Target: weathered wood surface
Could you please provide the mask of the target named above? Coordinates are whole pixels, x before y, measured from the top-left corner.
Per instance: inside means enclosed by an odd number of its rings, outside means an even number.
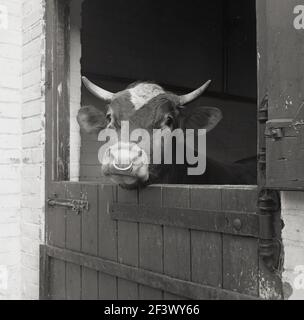
[[[300,4],[295,0],[283,1],[269,0],[265,6],[260,0],[258,13],[264,10],[266,17],[258,15],[258,21],[263,28],[264,35],[260,35],[258,42],[263,42],[259,46],[259,56],[262,57],[259,66],[259,77],[265,79],[265,85],[269,98],[268,119],[275,126],[275,122],[281,121],[282,119],[291,120],[290,129],[282,127],[283,138],[266,137],[266,143],[267,157],[266,180],[268,187],[276,188],[282,190],[303,190],[304,186],[304,150],[303,146],[304,138],[304,106],[303,102],[304,72],[304,61],[303,57],[304,43],[303,30],[296,30],[294,23],[296,16],[293,9]],[[281,22],[286,20],[286,24]],[[291,136],[289,132],[294,132]]]
[[[183,209],[203,209],[223,213],[231,211],[246,213],[256,211],[257,187],[226,187],[152,186],[140,192],[123,190],[114,186],[89,183],[52,183],[49,191],[54,190],[49,196],[54,196],[55,190],[58,197],[75,199],[84,198],[89,200],[89,210],[82,212],[78,215],[74,212],[60,208],[48,208],[47,223],[48,246],[57,254],[49,256],[49,275],[48,294],[50,299],[187,299],[237,299],[250,296],[257,298],[259,294],[259,264],[258,239],[253,237],[225,234],[218,232],[195,230],[187,227],[167,226],[156,221],[152,223],[112,220],[109,210],[110,203],[120,203],[136,205],[153,205],[156,209],[165,207]]]

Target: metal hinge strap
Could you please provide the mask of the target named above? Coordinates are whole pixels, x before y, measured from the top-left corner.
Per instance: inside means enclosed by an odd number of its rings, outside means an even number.
[[[47,203],[49,207],[62,207],[77,213],[78,214],[83,211],[85,210],[88,211],[89,209],[89,202],[86,200],[80,199],[82,200],[72,199],[48,199]]]

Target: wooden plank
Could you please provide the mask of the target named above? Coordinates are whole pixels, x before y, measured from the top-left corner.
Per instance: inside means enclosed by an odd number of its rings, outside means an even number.
[[[47,233],[47,243],[51,245],[56,246],[63,248],[65,247],[65,243],[66,239],[65,238],[66,234],[65,230],[66,226],[66,218],[65,220],[66,211],[64,208],[56,207],[47,207],[47,217],[46,221]],[[64,184],[60,183],[51,183],[49,186],[48,197],[53,199],[58,198],[65,198],[66,192]]]
[[[44,245],[40,245],[39,250],[39,300],[45,300],[49,298],[49,277],[50,273],[49,268],[49,259],[46,252],[46,248]]]
[[[82,213],[82,252],[94,255],[98,255],[98,190],[97,186],[93,185],[84,185],[83,183],[81,192],[83,197],[88,200],[89,204],[89,210]]]
[[[110,219],[110,217],[107,211],[108,204],[116,200],[116,194],[117,188],[113,186],[99,185],[99,199],[98,222],[98,250],[99,248],[98,256],[105,258],[110,260],[117,261],[117,222]],[[117,299],[117,278],[103,273],[99,273],[99,299],[105,300],[110,299]]]
[[[243,188],[241,187],[228,187],[222,189],[222,211],[231,211],[244,212],[248,212],[257,213],[257,202],[258,192],[257,187],[252,186],[252,187]]]
[[[111,275],[106,274],[100,272],[98,275],[99,282],[98,286],[99,290],[99,295],[98,295],[100,300],[116,300],[117,298],[117,278]]]
[[[80,300],[81,298],[81,268],[79,265],[70,263],[66,263],[66,299],[69,300]]]
[[[81,231],[82,215],[69,210],[67,210],[66,217],[66,248],[76,251],[81,251]],[[81,185],[79,184],[67,184],[66,187],[66,198],[69,199],[80,199],[81,197]]]
[[[191,258],[190,233],[189,229],[170,227],[164,226],[164,273],[172,277],[184,280],[191,280]],[[190,198],[189,187],[167,187],[167,186],[162,189],[163,206],[175,208],[189,208],[190,202]],[[164,299],[172,299],[173,297],[164,293]],[[179,297],[183,295],[178,295]],[[178,297],[174,298],[178,299]]]
[[[62,260],[56,259],[50,259],[50,266],[49,270],[50,274],[49,279],[49,296],[51,300],[62,300],[66,299],[66,295],[65,276],[65,270],[66,262]]]
[[[225,235],[223,237],[223,288],[229,290],[237,291],[237,292],[255,296],[258,296],[258,278],[259,274],[258,261],[258,242],[256,239]]]
[[[304,107],[302,95],[304,84],[304,63],[303,58],[304,42],[302,30],[296,30],[293,22],[296,16],[293,9],[299,4],[297,0],[283,1],[268,0],[264,8],[267,19],[257,21],[263,24],[265,20],[268,29],[272,31],[265,34],[267,45],[267,65],[262,65],[260,72],[266,74],[269,100],[268,108],[269,120],[292,119],[293,125],[298,133],[297,137],[289,138],[274,139],[270,137],[265,138],[267,142],[266,151],[266,186],[269,188],[275,188],[279,190],[300,190],[304,185],[303,139],[304,135],[304,128],[303,124],[304,116]],[[281,21],[292,21],[284,26]]]
[[[222,235],[218,233],[196,231],[192,230],[191,233],[191,269],[192,281],[220,288],[222,287]],[[220,211],[221,207],[221,189],[217,189],[197,187],[191,187],[191,209],[217,210]]]
[[[65,249],[61,249],[56,247],[46,246],[46,251],[48,256],[64,261],[80,265],[87,268],[92,269],[123,279],[143,285],[174,294],[196,300],[213,299],[256,299],[256,297],[232,291],[199,284],[192,282],[183,280],[166,275],[150,271],[108,260],[71,251]]]
[[[258,288],[259,264],[258,243],[258,239],[237,236],[223,235],[223,288],[255,296],[259,296]],[[240,190],[236,188],[222,189],[222,210],[230,210],[251,211],[256,208],[257,200],[257,193],[253,190]]]
[[[77,215],[76,213],[71,211],[67,211],[66,218],[66,248],[72,250],[77,251],[81,251],[81,214]],[[68,263],[66,265],[66,298],[69,300],[79,300],[81,296],[81,267],[74,264]],[[80,199],[81,188],[80,184],[70,184],[66,186],[66,199]]]
[[[82,185],[81,191],[84,198],[88,200],[89,204],[89,211],[82,211],[82,228],[81,232],[82,238],[82,252],[91,255],[97,256],[98,252],[98,190],[97,186],[93,185]],[[98,299],[98,272],[87,268],[82,268],[82,299],[87,300],[94,300]]]
[[[81,299],[84,300],[97,300],[98,298],[98,283],[99,285],[98,278],[98,272],[89,268],[82,267],[82,292]]]
[[[192,209],[166,208],[131,205],[127,204],[114,204],[110,206],[110,214],[112,218],[121,221],[136,222],[175,227],[206,231],[211,232],[258,237],[260,236],[259,225],[259,216],[254,212],[228,211],[217,211]],[[237,229],[234,225],[234,222],[237,218],[240,222],[240,225]]]
[[[145,224],[140,223],[139,226],[139,266],[144,269],[153,271],[161,273],[163,272],[163,230],[162,226],[157,225]],[[162,187],[143,189],[139,194],[139,204],[161,206],[162,200],[162,193],[161,188]],[[162,291],[140,285],[139,288],[139,298],[145,300],[158,300],[162,299],[163,295]]]
[[[123,263],[132,266],[138,266],[139,262],[138,251],[139,251],[138,244],[138,223],[122,222],[118,221],[118,259],[119,263]],[[126,300],[131,300],[138,299],[138,284],[122,279],[118,279],[118,299]],[[131,191],[118,188],[118,202],[129,203],[138,203],[138,197],[137,190],[133,190]]]

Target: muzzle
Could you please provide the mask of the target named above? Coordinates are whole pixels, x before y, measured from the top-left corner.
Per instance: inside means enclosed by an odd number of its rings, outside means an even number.
[[[106,150],[104,155],[102,159],[102,170],[103,174],[110,177],[114,182],[126,187],[133,185],[135,186],[148,180],[149,178],[148,161],[148,157],[144,150],[134,143],[118,142]]]

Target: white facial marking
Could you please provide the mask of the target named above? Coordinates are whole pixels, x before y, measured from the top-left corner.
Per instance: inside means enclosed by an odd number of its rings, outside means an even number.
[[[143,84],[140,84],[135,87],[128,90],[131,96],[131,101],[134,105],[135,106],[135,110],[138,110],[152,99],[160,94],[166,93],[165,92],[160,86],[153,84],[145,83],[141,83]]]

